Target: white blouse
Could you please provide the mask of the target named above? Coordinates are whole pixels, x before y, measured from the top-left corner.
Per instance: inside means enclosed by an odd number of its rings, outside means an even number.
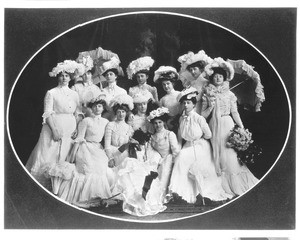
[[[47,123],[46,122],[46,119],[52,114],[78,114],[80,113],[79,106],[79,97],[77,93],[66,86],[60,87],[62,86],[58,86],[54,88],[49,90],[48,90],[45,96],[44,103],[44,112],[42,116],[43,118],[43,124]]]

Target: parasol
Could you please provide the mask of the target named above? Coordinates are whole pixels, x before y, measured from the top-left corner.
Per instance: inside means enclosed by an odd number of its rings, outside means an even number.
[[[244,109],[256,112],[261,111],[261,107],[263,102],[265,101],[264,88],[261,82],[259,74],[255,71],[253,66],[249,65],[243,60],[233,60],[227,59],[227,62],[231,63],[233,67],[235,72],[234,77],[230,82],[230,89],[236,96],[239,104],[244,106]]]
[[[99,47],[97,49],[89,51],[80,52],[76,60],[78,62],[82,62],[82,58],[89,56],[92,58],[95,70],[94,74],[93,75],[93,83],[96,84],[100,82],[101,87],[102,85],[102,84],[105,80],[106,79],[102,76],[103,70],[101,67],[103,63],[108,61],[113,57],[117,58],[119,61],[119,58],[117,54],[109,50],[104,50],[103,48]],[[120,76],[124,76],[124,72],[120,66],[117,67]]]

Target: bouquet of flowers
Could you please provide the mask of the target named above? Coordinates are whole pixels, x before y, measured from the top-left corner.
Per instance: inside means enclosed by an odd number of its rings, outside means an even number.
[[[244,129],[237,126],[235,126],[231,131],[231,132],[227,140],[226,146],[232,148],[237,152],[238,159],[242,165],[243,164],[253,163],[254,161],[262,152],[261,148],[254,144],[254,142],[252,139],[252,134],[248,129]]]

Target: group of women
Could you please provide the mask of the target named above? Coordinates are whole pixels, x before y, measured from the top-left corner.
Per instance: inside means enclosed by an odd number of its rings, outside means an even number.
[[[39,183],[62,199],[75,205],[95,199],[116,199],[122,202],[124,212],[138,216],[152,215],[164,211],[169,201],[179,200],[194,204],[210,204],[216,201],[226,201],[245,192],[255,185],[258,180],[245,165],[241,165],[237,158],[237,152],[225,145],[231,129],[236,125],[244,127],[237,109],[237,99],[229,88],[229,81],[233,78],[234,70],[230,63],[220,58],[212,59],[202,50],[197,53],[189,52],[177,58],[181,65],[180,73],[173,66],[160,66],[154,73],[153,83],[158,87],[162,87],[166,94],[158,100],[157,88],[146,84],[154,61],[150,56],[141,57],[131,62],[127,69],[127,78],[137,80],[138,85],[125,90],[117,85],[120,60],[114,57],[104,62],[99,68],[107,86],[101,89],[93,83],[92,79],[94,66],[93,61],[88,55],[79,61],[66,60],[55,67],[49,75],[58,79],[58,86],[46,92],[44,103],[43,125],[39,139],[25,167]],[[69,89],[69,82],[75,76],[79,76],[83,79]],[[175,91],[174,86],[180,79],[184,87],[183,91]]]

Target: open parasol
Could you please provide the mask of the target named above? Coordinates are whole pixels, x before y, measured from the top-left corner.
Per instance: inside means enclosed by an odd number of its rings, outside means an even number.
[[[105,79],[102,75],[103,71],[102,67],[103,63],[108,61],[114,57],[118,59],[119,61],[119,58],[117,54],[109,50],[104,50],[103,48],[99,47],[97,49],[89,51],[80,52],[76,60],[78,62],[82,62],[82,58],[90,56],[92,58],[95,70],[94,74],[93,75],[93,80],[94,84],[100,83],[101,87]],[[120,76],[124,76],[124,74],[123,70],[119,65],[117,68]]]
[[[227,59],[227,62],[231,63],[233,67],[235,72],[234,77],[230,82],[230,89],[236,96],[240,105],[244,106],[244,109],[252,111],[257,112],[261,110],[262,103],[265,101],[264,88],[261,82],[259,74],[255,71],[253,66],[249,65],[243,60],[233,60]]]

